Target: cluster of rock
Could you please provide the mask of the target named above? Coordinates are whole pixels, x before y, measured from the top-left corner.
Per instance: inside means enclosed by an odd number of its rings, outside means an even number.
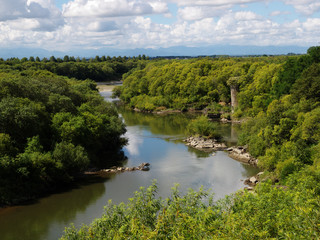
[[[226,150],[229,151],[229,157],[230,157],[238,161],[255,166],[257,166],[258,161],[259,160],[250,155],[250,154],[247,150],[247,148],[243,146],[239,146],[235,147],[231,147]]]
[[[188,138],[183,141],[186,142],[186,145],[200,150],[207,151],[222,151],[226,149],[228,147],[223,143],[219,143],[214,139],[206,139],[202,137],[192,137],[192,136]]]
[[[256,186],[257,183],[261,181],[261,176],[265,173],[263,172],[259,172],[258,174],[249,178],[244,181],[244,185],[245,184],[249,186],[244,188],[248,190],[253,190],[253,187]]]
[[[87,174],[93,174],[110,173],[117,173],[129,171],[134,171],[138,170],[143,171],[149,171],[150,169],[150,163],[141,163],[139,166],[135,167],[117,167],[115,166],[108,169],[102,169],[98,171],[95,171],[87,172]]]

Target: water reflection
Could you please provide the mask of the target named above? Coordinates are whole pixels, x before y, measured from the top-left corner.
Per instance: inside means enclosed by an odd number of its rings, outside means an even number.
[[[147,113],[139,113],[125,109],[126,108],[120,108],[119,111],[124,119],[127,126],[134,126],[149,127],[147,128],[153,135],[168,136],[180,136],[185,134],[186,127],[189,123],[190,119],[195,118],[196,115],[192,114],[184,114],[180,113],[160,115]]]
[[[130,141],[126,147],[126,148],[128,152],[131,156],[139,156],[140,150],[139,152],[139,147],[143,144],[143,140],[140,134],[140,130],[138,129],[131,129],[131,131],[128,131],[125,135],[126,138],[130,139]]]
[[[57,194],[52,195],[48,197],[40,199],[37,203],[23,206],[18,206],[6,209],[2,209],[0,212],[0,229],[1,235],[0,239],[10,239],[14,240],[21,239],[46,239],[49,234],[51,239],[58,239],[61,235],[64,228],[70,221],[75,219],[79,214],[83,214],[86,210],[87,206],[95,203],[105,192],[105,186],[99,182],[89,184],[89,182],[75,189]]]
[[[195,155],[198,158],[206,158],[213,154],[212,152],[207,152],[201,151],[191,147],[188,147],[188,152]]]

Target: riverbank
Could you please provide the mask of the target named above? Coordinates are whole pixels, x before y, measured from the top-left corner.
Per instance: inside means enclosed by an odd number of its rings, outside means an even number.
[[[222,142],[218,142],[217,140],[208,138],[192,136],[184,140],[183,140],[186,144],[186,145],[202,151],[208,152],[219,151],[227,151],[230,157],[233,159],[246,164],[254,166],[257,166],[258,162],[258,159],[254,158],[248,151],[246,146],[236,146],[230,147],[228,148],[226,144]]]
[[[123,82],[119,80],[119,81],[102,82],[96,82],[97,86],[97,88],[99,91],[100,92],[112,92],[113,89],[117,86],[121,85],[122,83]]]

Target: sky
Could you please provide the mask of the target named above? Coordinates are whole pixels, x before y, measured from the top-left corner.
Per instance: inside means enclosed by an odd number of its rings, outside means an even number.
[[[305,47],[320,45],[320,0],[283,0],[279,1],[259,0],[0,0],[0,47],[5,48],[15,49],[24,48],[38,48],[55,51],[65,51],[75,49],[89,49],[112,48],[123,49],[150,48],[154,49],[179,46],[198,47],[219,45],[262,46],[301,46]]]

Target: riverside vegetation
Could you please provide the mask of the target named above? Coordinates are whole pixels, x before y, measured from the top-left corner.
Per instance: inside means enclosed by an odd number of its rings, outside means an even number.
[[[122,86],[116,88],[114,94],[129,106],[145,111],[204,109],[209,113],[222,113],[222,117],[244,119],[239,144],[247,144],[249,152],[259,159],[258,164],[265,172],[261,177],[263,181],[256,186],[254,194],[243,190],[214,203],[210,197],[210,193],[202,189],[181,194],[175,186],[172,191],[172,196],[166,199],[156,197],[157,186],[154,182],[148,189],[141,188],[127,204],[114,205],[110,202],[105,208],[105,213],[91,224],[77,229],[72,226],[67,229],[62,239],[164,239],[184,238],[205,239],[318,239],[320,234],[320,183],[320,137],[320,47],[311,47],[306,55],[250,58],[203,58],[184,60],[149,60],[145,58],[125,60],[122,64],[129,66],[125,71],[116,70],[115,78],[124,72]],[[114,108],[99,97],[93,82],[89,80],[79,81],[69,77],[99,79],[91,76],[78,77],[67,71],[63,74],[51,68],[38,67],[52,64],[57,67],[91,64],[99,69],[113,61],[105,59],[78,60],[68,65],[71,59],[58,60],[54,58],[40,62],[32,59],[2,61],[0,75],[0,129],[1,177],[0,194],[2,204],[35,197],[41,192],[65,182],[69,182],[89,165],[105,165],[103,151],[106,147],[116,155],[126,141],[120,137],[125,129]],[[189,124],[189,132],[216,137],[213,125],[203,116]],[[238,105],[232,115],[230,105],[230,86],[238,89]]]
[[[105,102],[98,92],[94,81],[87,79],[102,80],[102,76],[113,79],[129,69],[129,65],[137,66],[137,61],[121,59],[105,59],[105,61],[93,60],[79,62],[73,61],[66,56],[62,63],[52,57],[49,61],[36,59],[16,59],[0,60],[0,206],[17,203],[37,197],[71,183],[85,170],[90,167],[102,168],[111,166],[124,159],[121,149],[127,141],[121,136],[127,131],[114,106],[110,103]],[[70,77],[76,77],[87,80],[78,80]]]
[[[320,47],[310,47],[307,55],[293,56],[250,58],[227,58],[213,59],[207,58],[187,60],[161,60],[148,62],[144,69],[135,69],[124,75],[123,86],[116,88],[114,94],[131,107],[146,111],[156,111],[168,109],[186,110],[191,108],[230,114],[230,85],[238,89],[238,105],[231,117],[245,119],[238,144],[247,144],[251,154],[259,159],[258,164],[265,172],[261,177],[263,181],[257,185],[254,192],[240,191],[217,202],[211,201],[210,193],[203,190],[195,191],[191,190],[185,194],[180,194],[176,187],[172,189],[172,196],[166,199],[156,197],[157,184],[153,184],[147,189],[141,188],[127,204],[114,205],[109,202],[102,217],[96,220],[90,225],[77,229],[73,226],[67,228],[63,239],[176,239],[180,238],[205,239],[319,239],[320,235],[320,122]],[[200,127],[205,121],[203,117],[190,124],[191,133],[197,130],[209,135],[206,127]]]

